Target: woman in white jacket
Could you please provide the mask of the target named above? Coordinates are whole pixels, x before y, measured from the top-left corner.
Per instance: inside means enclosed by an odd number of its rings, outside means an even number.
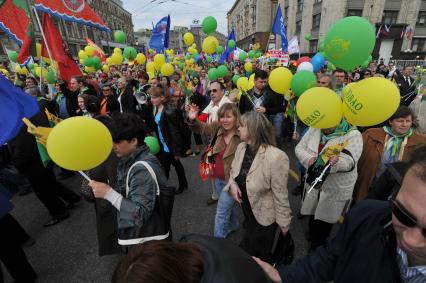
[[[307,169],[314,164],[318,164],[320,157],[324,150],[333,145],[341,144],[347,142],[345,148],[338,156],[334,156],[329,159],[330,169],[330,173],[326,178],[319,190],[315,188],[308,193],[310,185],[305,182],[305,187],[301,211],[301,215],[312,215],[309,224],[309,229],[311,240],[311,249],[313,250],[324,244],[331,231],[333,224],[337,222],[344,211],[349,205],[352,198],[353,189],[357,178],[357,162],[362,152],[363,142],[361,134],[356,128],[351,126],[343,119],[341,124],[336,127],[325,129],[320,129],[310,128],[296,147],[295,152],[297,157],[302,165]]]

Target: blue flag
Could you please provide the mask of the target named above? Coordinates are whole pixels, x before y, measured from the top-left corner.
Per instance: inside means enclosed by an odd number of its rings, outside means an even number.
[[[27,94],[21,89],[15,86],[7,79],[2,75],[0,75],[0,145],[5,144],[16,136],[23,125],[22,118],[27,118],[29,119],[39,112],[39,108],[36,99]]]
[[[287,52],[288,46],[288,41],[286,33],[286,29],[284,19],[281,10],[280,3],[277,8],[277,10],[272,28],[272,33],[281,35],[281,47],[283,52]]]
[[[166,48],[168,48],[169,44],[170,19],[170,15],[166,17],[164,17],[153,27],[152,34],[150,39],[149,46],[151,49],[155,49],[157,52],[161,52]]]
[[[234,30],[232,30],[228,37],[228,42],[227,40],[225,50],[223,53],[220,58],[219,63],[222,64],[225,60],[229,62],[232,58],[231,58],[233,53],[235,50],[235,48],[230,48],[228,47],[228,43],[231,39],[232,40],[236,41],[235,33]]]

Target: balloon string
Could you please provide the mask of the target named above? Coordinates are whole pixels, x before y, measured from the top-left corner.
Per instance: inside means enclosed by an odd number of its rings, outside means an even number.
[[[90,182],[91,180],[87,174],[86,174],[82,171],[78,171],[86,180]]]

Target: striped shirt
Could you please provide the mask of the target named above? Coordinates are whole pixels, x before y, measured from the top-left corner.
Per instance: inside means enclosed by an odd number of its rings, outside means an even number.
[[[397,261],[399,268],[402,280],[405,283],[422,283],[426,282],[426,266],[421,266],[409,267],[408,265],[408,261],[406,253],[398,247],[397,250]]]

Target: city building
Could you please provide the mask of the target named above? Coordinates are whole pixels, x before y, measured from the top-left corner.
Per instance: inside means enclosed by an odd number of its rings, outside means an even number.
[[[374,25],[376,33],[376,44],[373,53],[373,58],[378,59],[383,59],[386,64],[391,58],[400,59],[424,59],[426,52],[426,1],[418,0],[345,0],[338,1],[331,0],[284,0],[283,10],[287,28],[287,34],[289,39],[296,35],[299,39],[300,49],[302,54],[312,54],[317,52],[319,42],[323,40],[329,28],[338,20],[347,16],[361,16],[367,19]],[[312,39],[308,40],[304,39],[306,34],[310,34]]]
[[[270,48],[275,49],[275,43],[278,47],[280,43],[271,32],[272,26],[278,5],[284,6],[284,0],[236,0],[233,6],[227,14],[228,24],[228,30],[229,34],[234,29],[238,46],[243,49],[248,50],[252,44],[259,43],[262,50],[265,50]],[[267,46],[269,41],[270,46]]]
[[[68,50],[73,57],[77,57],[78,51],[82,49],[87,45],[86,40],[87,37],[104,49],[106,53],[111,53],[114,47],[118,47],[123,48],[129,45],[135,46],[135,39],[133,29],[132,14],[124,9],[121,0],[87,0],[87,2],[111,30],[112,32],[110,33],[94,28],[73,22],[67,22],[54,17],[52,17],[59,31],[63,37],[64,41],[68,46]],[[19,48],[16,43],[8,38],[7,35],[0,31],[0,57],[5,54],[6,49],[19,50]],[[113,41],[113,32],[120,29],[126,33],[126,44],[120,44]],[[36,24],[35,33],[38,42],[41,42],[41,35],[38,27]]]

